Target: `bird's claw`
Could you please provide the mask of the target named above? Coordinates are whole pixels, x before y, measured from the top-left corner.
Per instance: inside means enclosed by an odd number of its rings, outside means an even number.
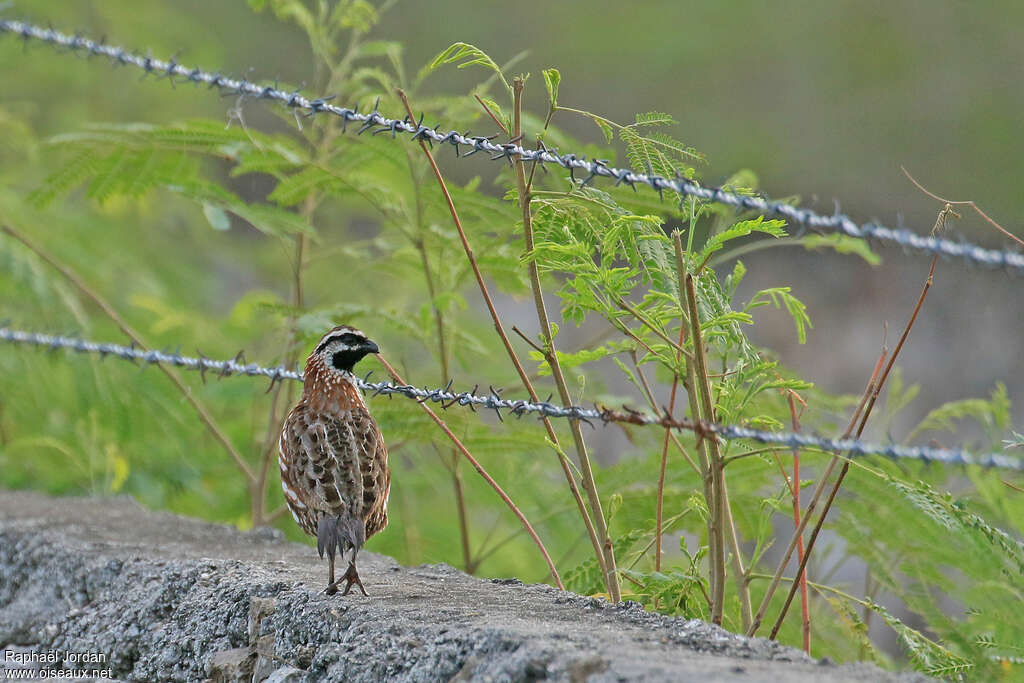
[[[338,591],[338,584],[345,580],[345,586],[342,592],[342,596],[348,595],[353,585],[357,585],[364,596],[369,596],[366,591],[357,572],[354,564],[350,563],[345,575],[338,580],[328,585],[324,592],[328,595],[335,595]]]

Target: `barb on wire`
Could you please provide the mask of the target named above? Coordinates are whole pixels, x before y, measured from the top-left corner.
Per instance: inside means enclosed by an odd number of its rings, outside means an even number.
[[[451,391],[452,381],[444,388],[419,387],[388,382],[370,382],[368,376],[354,379],[360,389],[373,395],[401,395],[417,401],[439,403],[445,409],[458,405],[474,410],[478,406],[495,411],[500,418],[502,409],[517,417],[530,413],[556,418],[661,426],[694,432],[703,438],[717,436],[726,440],[746,439],[787,449],[800,448],[816,448],[826,451],[846,452],[849,457],[880,455],[893,459],[909,459],[953,465],[976,465],[980,467],[1024,471],[1024,459],[997,453],[975,455],[963,450],[910,446],[873,444],[855,439],[821,437],[808,433],[770,432],[737,425],[722,425],[636,411],[630,408],[614,409],[598,406],[587,408],[575,405],[562,406],[549,402],[501,398],[499,389],[489,385],[487,395],[478,395],[479,384],[472,391],[458,392]],[[64,336],[36,333],[0,326],[0,342],[97,354],[102,358],[109,355],[134,363],[150,364],[163,363],[203,373],[211,369],[220,377],[235,375],[260,376],[275,382],[285,380],[303,381],[303,373],[281,366],[267,367],[245,362],[241,352],[232,360],[214,360],[200,354],[198,358],[110,343],[102,343]]]
[[[375,133],[390,131],[393,138],[400,132],[411,134],[413,140],[425,140],[454,146],[457,156],[468,156],[485,151],[492,160],[504,159],[558,165],[568,170],[575,183],[577,170],[586,174],[580,184],[585,185],[600,177],[635,188],[636,184],[648,185],[662,195],[667,190],[706,201],[772,216],[779,216],[809,229],[836,231],[851,237],[893,243],[910,250],[961,258],[966,261],[1024,273],[1024,254],[1012,251],[987,249],[971,243],[918,234],[902,228],[894,229],[871,222],[859,224],[847,215],[837,212],[829,216],[781,201],[741,194],[718,187],[701,185],[678,174],[672,178],[613,167],[601,160],[587,160],[585,156],[570,153],[560,154],[549,148],[527,149],[517,142],[495,143],[492,138],[453,131],[441,132],[439,125],[432,128],[409,119],[391,119],[381,114],[376,107],[369,113],[330,104],[332,96],[310,99],[298,93],[184,66],[175,60],[166,61],[130,52],[124,48],[100,43],[78,35],[73,36],[17,20],[0,20],[0,31],[17,35],[26,40],[33,39],[78,52],[107,57],[116,65],[130,65],[168,79],[209,85],[231,94],[278,101],[290,108],[305,111],[307,116],[325,113],[341,117],[344,131],[350,121],[360,123],[359,133],[376,128]],[[461,146],[470,148],[460,155]]]

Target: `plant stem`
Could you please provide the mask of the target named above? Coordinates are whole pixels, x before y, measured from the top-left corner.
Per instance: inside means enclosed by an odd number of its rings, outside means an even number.
[[[673,234],[677,267],[678,287],[680,297],[681,329],[686,327],[690,317],[685,294],[686,289],[685,280],[686,269],[680,233],[677,231]],[[711,480],[711,468],[706,440],[698,437],[695,444],[698,452],[705,500],[710,512],[713,508],[712,504],[714,499]],[[696,388],[697,382],[693,361],[689,359],[685,362],[687,398],[690,414],[696,425],[700,421],[701,412]],[[716,595],[716,580],[718,576],[717,557],[714,553],[708,553],[709,574],[709,591],[711,595]],[[708,544],[710,550],[716,533],[713,515],[709,514],[707,522]],[[709,614],[714,612],[714,602],[709,596]]]
[[[632,315],[645,326],[676,350],[677,354],[692,360],[691,355],[683,348],[681,343],[677,343],[667,336],[668,335],[655,324],[649,320],[638,310],[620,298],[613,295],[613,299],[618,306]]]
[[[807,572],[805,568],[797,577],[800,583],[803,649],[806,653],[810,655],[810,631],[809,598],[807,588]],[[791,489],[793,501],[793,508],[794,528],[799,527],[801,518],[800,493],[800,448],[793,448],[793,473]],[[792,392],[787,392],[787,398],[791,416],[792,432],[796,433],[800,431],[800,422]],[[797,553],[799,562],[803,565],[805,552],[802,535],[798,540]]]
[[[270,524],[272,520],[271,516],[264,514],[266,503],[268,477],[270,464],[273,458],[274,448],[279,442],[279,435],[282,428],[282,420],[278,418],[277,412],[281,390],[281,382],[274,389],[270,411],[267,423],[267,430],[261,455],[261,463],[256,487],[259,491],[259,501],[258,510],[254,505],[254,512],[253,521],[254,526]]]
[[[1019,245],[1024,246],[1024,240],[1014,235],[1004,228],[981,210],[973,200],[948,200],[929,191],[910,174],[905,167],[901,166],[901,169],[907,177],[917,188],[930,197],[949,205],[965,205],[970,207],[981,216],[985,220],[1003,234],[1018,243]]]
[[[741,608],[742,624],[747,625],[752,617],[747,571],[744,567],[739,540],[732,515],[724,471],[726,463],[716,437],[705,438],[698,432],[697,444],[703,455],[705,497],[709,507],[709,575],[712,587],[711,616],[721,619],[724,606],[724,547],[726,531],[732,552],[731,558],[734,568],[734,579]],[[717,422],[715,411],[701,330],[693,277],[687,272],[680,233],[673,233],[682,319],[689,322],[691,338],[694,349],[686,364],[688,397],[692,416],[698,425],[703,421]]]
[[[420,141],[420,145],[433,170],[448,207],[479,288],[493,322],[495,330],[532,401],[537,402],[539,398],[512,345],[501,321],[461,222],[451,196],[438,166],[425,142]],[[598,563],[604,573],[605,565],[600,543],[591,517],[582,498],[574,477],[565,460],[560,457],[559,461],[594,549]],[[550,439],[558,451],[558,438],[550,419],[545,415],[543,422]],[[414,119],[413,111],[404,92],[399,89],[398,94],[402,101],[410,118]]]
[[[725,477],[726,460],[722,455],[718,440],[713,434],[709,439],[697,433],[697,446],[702,456],[701,462],[705,468],[705,498],[711,511],[708,530],[709,559],[712,596],[718,595],[724,602],[725,588],[725,563],[724,558],[725,532],[732,551],[733,577],[739,602],[741,620],[744,627],[751,622],[751,593],[732,513]],[[684,323],[689,320],[693,354],[687,354],[686,371],[690,413],[698,424],[702,421],[717,422],[707,361],[700,332],[700,322],[692,276],[686,270],[682,239],[678,230],[672,235],[676,251],[676,267],[679,280],[680,307]],[[714,618],[716,611],[713,598],[711,611]],[[719,618],[724,607],[720,605],[717,610]],[[715,553],[714,539],[720,546]]]
[[[722,472],[722,483],[724,518],[725,529],[728,534],[728,539],[730,546],[734,575],[734,580],[740,603],[741,613],[741,626],[746,628],[752,620],[752,606],[749,585],[748,571],[744,566],[742,553],[732,513],[727,484],[724,474],[724,459],[721,466]]]
[[[725,514],[724,468],[717,439],[712,435],[705,438],[698,434],[698,438],[707,443],[712,498],[709,502],[711,522],[714,533],[709,540],[709,555],[714,558],[715,579],[712,594],[711,622],[720,626],[723,618],[725,574],[724,522]],[[690,333],[693,345],[695,385],[691,388],[697,395],[700,406],[700,415],[695,419],[715,422],[715,413],[712,400],[698,312],[692,276],[688,272],[685,276],[685,299],[690,326]]]
[[[632,570],[640,560],[652,547],[656,545],[657,538],[653,538],[648,543],[636,556],[627,569]],[[670,518],[664,522],[664,528],[669,529],[677,521],[686,515],[691,509],[684,509],[683,511]]]
[[[413,241],[421,259],[422,266],[435,323],[441,367],[441,386],[445,385],[451,378],[444,317],[442,312],[437,305],[437,290],[431,268],[428,251],[426,247],[423,214],[423,204],[419,180],[416,176],[411,151],[408,156],[410,179],[414,190],[416,202],[416,220],[418,233]],[[470,543],[468,519],[457,454],[453,450],[451,454],[451,463],[449,467],[453,487],[459,526],[464,569],[469,574],[473,574],[475,569]]]
[[[451,473],[459,525],[465,572],[471,575],[475,573],[476,565],[471,552],[467,511],[457,453],[453,449],[452,456]]]
[[[796,547],[800,540],[813,511],[816,509],[828,480],[841,458],[837,455],[833,455],[819,481],[806,510],[791,538],[787,548],[778,566],[771,582],[754,617],[752,624],[746,631],[746,635],[753,636],[762,622],[770,602]],[[883,349],[863,394],[860,402],[843,434],[843,438],[848,438],[853,431],[857,420],[874,388],[877,379],[881,371],[887,352]],[[805,552],[805,559],[809,556]]]
[[[474,97],[481,106],[484,111],[494,122],[505,135],[509,137],[510,133],[504,123],[497,118],[493,112],[484,102],[478,94],[474,94]]]
[[[906,341],[920,311],[933,281],[934,272],[937,264],[938,255],[934,255],[930,270],[911,316],[878,382],[875,386],[856,432],[857,439],[861,436],[877,399],[898,356]],[[804,571],[809,556],[827,515],[851,464],[847,460],[843,466],[809,539],[807,545],[807,551],[798,568],[798,574]],[[797,586],[794,584],[789,593],[771,633],[771,639],[775,638],[790,606]]]
[[[575,444],[584,488],[586,492],[604,559],[604,574],[605,584],[611,601],[616,603],[621,600],[621,594],[613,549],[591,465],[579,420],[570,420],[569,424]],[[545,303],[536,260],[531,259],[528,268],[533,296],[548,362],[562,401],[568,406],[571,402],[571,398],[557,354]],[[529,191],[523,162],[519,160],[514,163],[520,207],[521,205],[526,251],[531,254],[534,250],[534,240]],[[513,82],[514,108],[513,137],[522,136],[522,95],[524,84],[523,78],[516,78]]]
[[[550,574],[559,588],[564,590],[564,586],[552,560],[547,550],[530,523],[508,495],[473,456],[447,425],[429,406],[420,401],[419,405],[450,439],[458,450],[470,463],[499,496],[519,520],[542,554],[549,569]],[[406,384],[405,380],[397,372],[382,356],[378,355],[377,358],[395,381],[400,384]]]
[[[270,524],[275,517],[266,514],[269,474],[280,432],[283,427],[284,415],[278,416],[279,402],[281,398],[281,385],[277,385],[273,394],[268,421],[268,431],[261,454],[260,467],[254,487],[253,525]],[[304,232],[295,235],[295,258],[293,266],[293,305],[295,313],[289,317],[288,335],[283,354],[286,365],[290,367],[296,363],[299,351],[295,345],[298,336],[296,326],[298,314],[304,309],[305,293],[303,281],[304,270],[308,262],[306,251],[307,237]],[[320,167],[326,163],[331,143],[336,135],[337,124],[329,120],[315,150],[315,164]],[[311,224],[320,200],[314,192],[305,197],[300,214],[307,223]],[[285,406],[293,405],[294,387],[290,382],[284,392]],[[322,62],[316,61],[317,72],[323,68]]]
[[[666,427],[667,432],[663,452],[661,470],[659,478],[659,490],[663,490],[665,471],[665,460],[667,453],[667,447],[669,440],[671,440],[697,475],[701,477],[701,471],[699,467],[672,431],[672,427]],[[639,364],[635,349],[632,353],[633,363],[649,404],[655,413],[660,412],[648,382]],[[673,381],[673,389],[670,400],[669,413],[670,417],[674,408],[678,378]],[[680,338],[683,338],[683,330],[681,329]],[[659,508],[661,497],[659,494]]]
[[[827,592],[848,600],[863,606],[868,605],[867,601],[856,597],[839,589],[826,585],[808,581],[807,585],[822,594]],[[750,577],[752,580],[759,579],[775,579],[772,575],[760,573],[751,573]],[[781,579],[786,582],[792,583],[795,580],[787,576]]]
[[[84,295],[95,303],[108,318],[112,321],[138,346],[144,349],[150,348],[136,331],[130,327],[113,306],[87,284],[76,272],[21,233],[8,225],[2,225],[0,230],[14,237],[55,269]],[[213,417],[174,371],[162,364],[158,364],[159,369],[167,376],[196,412],[199,419],[230,456],[245,477],[251,490],[256,480],[255,474],[219,426]]]

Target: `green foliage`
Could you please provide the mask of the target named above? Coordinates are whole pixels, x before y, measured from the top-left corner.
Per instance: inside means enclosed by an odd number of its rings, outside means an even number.
[[[156,109],[138,123],[75,124],[55,137],[43,138],[26,112],[6,104],[0,111],[0,213],[75,271],[156,346],[198,347],[210,356],[232,356],[241,347],[260,363],[299,363],[325,328],[343,321],[363,326],[411,383],[506,387],[505,396],[525,396],[483,303],[444,197],[418,147],[385,135],[341,135],[340,122],[326,115],[297,127],[291,110],[270,108],[282,120],[259,128],[205,118],[166,124]],[[790,392],[808,402],[803,428],[832,434],[857,397],[829,397],[777,361],[750,333],[756,309],[771,305],[788,313],[801,344],[812,330],[810,314],[791,287],[781,283],[741,295],[747,268],[738,257],[759,247],[829,249],[879,263],[865,242],[845,237],[787,237],[784,222],[612,185],[569,187],[564,171],[536,172],[529,192],[534,248],[526,250],[517,185],[511,172],[447,182],[465,232],[502,315],[532,290],[526,267],[536,263],[553,321],[557,358],[575,400],[663,412],[675,394],[674,415],[693,417],[692,340],[682,282],[692,276],[715,419],[771,429],[790,429]],[[815,654],[891,663],[867,635],[871,614],[895,632],[913,666],[936,675],[993,678],[1019,651],[1024,495],[995,474],[870,462],[853,467],[831,527],[845,545],[832,553],[817,551],[812,568],[839,555],[867,563],[875,589],[863,598],[820,585],[811,604]],[[269,510],[283,502],[275,482],[253,497],[241,475],[172,384],[153,368],[144,373],[109,361],[0,349],[0,381],[13,390],[0,395],[0,485],[65,493],[132,494],[148,505],[246,526],[253,523],[254,501]],[[625,596],[668,615],[709,618],[709,507],[700,466],[703,443],[692,434],[616,424],[584,435],[600,463],[593,474],[604,505]],[[401,44],[366,38],[384,11],[363,1],[250,0],[250,6],[301,27],[313,47],[312,87],[401,112],[394,88],[405,88],[415,110],[460,131],[490,120],[475,98],[424,91],[424,78],[444,65],[483,67],[489,79],[474,90],[493,117],[510,127],[512,101],[486,94],[498,80],[509,92],[508,69],[469,43],[454,43],[408,79]],[[607,589],[562,472],[561,457],[577,469],[568,426],[557,422],[558,448],[534,420],[501,422],[454,407],[443,414],[450,427],[502,485],[537,528],[569,588],[591,596]],[[406,563],[462,560],[452,447],[414,401],[370,399],[391,449],[395,488],[389,529],[369,545]],[[547,111],[522,113],[526,136],[599,158],[621,158],[636,171],[698,178],[702,156],[672,135],[675,118],[660,112],[640,113],[628,125],[562,104],[560,71],[544,69]],[[791,456],[737,440],[722,444],[732,517],[757,605],[768,551],[792,523],[790,491],[778,469]],[[122,341],[118,327],[35,253],[4,237],[0,243],[0,295],[16,325]],[[202,401],[249,465],[257,470],[273,452],[276,425],[299,389],[293,386],[274,392],[244,378],[205,383],[185,376],[188,391]],[[460,474],[473,570],[547,581],[547,569],[517,522],[477,474],[462,466]],[[933,409],[906,441],[969,426],[986,449],[1019,448],[1006,389],[998,384],[989,398],[963,400]],[[878,429],[890,432],[919,390],[892,375]],[[513,342],[542,397],[554,390],[547,353]],[[574,115],[595,122],[601,138],[586,145],[560,127]],[[724,624],[741,629],[739,594],[729,577]],[[741,169],[725,182],[738,192],[757,192],[757,176]],[[658,495],[663,499],[663,556],[654,561]],[[537,324],[518,323],[524,334],[544,350]],[[787,644],[800,640],[792,615],[780,634]],[[819,453],[803,454],[812,474],[822,469]],[[290,519],[277,522],[292,538],[303,538]],[[926,625],[911,629],[903,609]],[[358,369],[382,371],[371,359]],[[665,447],[665,485],[658,484]]]
[[[973,667],[970,661],[951,652],[934,641],[929,639],[916,630],[909,627],[893,615],[888,610],[874,602],[868,602],[867,607],[882,617],[885,623],[895,631],[902,645],[918,669],[932,676],[950,677],[970,671]]]
[[[827,235],[809,234],[800,239],[804,247],[809,250],[834,249],[837,253],[858,255],[871,265],[876,266],[881,264],[881,257],[874,252],[866,241],[854,238],[838,233]]]
[[[989,400],[979,399],[972,399],[950,402],[930,411],[907,437],[908,441],[912,440],[922,431],[955,431],[956,420],[973,419],[984,428],[990,442],[995,441],[997,435],[1005,433],[1010,425],[1010,404],[1005,385],[1000,382],[993,391]]]
[[[1016,606],[1024,595],[1019,591],[1024,570],[1024,545],[969,509],[980,505],[991,514],[996,511],[983,501],[974,502],[939,493],[925,481],[913,483],[891,475],[863,474],[849,487],[856,502],[873,505],[876,515],[852,519],[848,516],[838,518],[837,528],[858,555],[867,560],[876,579],[911,610],[927,620],[930,631],[938,636],[939,642],[923,635],[871,601],[868,606],[896,631],[909,657],[921,670],[938,677],[968,671],[972,678],[988,680],[998,672],[999,660],[1018,656],[1024,632]],[[900,520],[901,533],[897,536],[887,529],[892,520]],[[966,620],[955,619],[950,611],[966,614]],[[1024,510],[1024,504],[1015,500],[1017,511]]]
[[[480,66],[493,71],[501,81],[507,91],[511,94],[512,89],[505,77],[500,66],[486,53],[473,45],[461,42],[456,42],[437,55],[420,73],[420,79],[428,75],[439,67],[446,64],[456,64],[459,69],[475,66]]]
[[[561,78],[560,72],[554,68],[549,68],[542,71],[552,111],[557,109],[559,89]]]
[[[802,344],[806,342],[806,329],[813,327],[806,311],[806,306],[792,295],[790,287],[776,287],[763,289],[746,305],[745,310],[750,310],[771,303],[777,308],[785,307],[793,319],[796,329],[798,341]]]
[[[754,232],[760,232],[776,237],[781,237],[786,234],[783,229],[784,221],[778,220],[765,221],[762,216],[751,220],[741,221],[721,232],[713,235],[706,241],[699,257],[699,262],[704,263],[717,251],[723,248],[728,241],[749,235]]]

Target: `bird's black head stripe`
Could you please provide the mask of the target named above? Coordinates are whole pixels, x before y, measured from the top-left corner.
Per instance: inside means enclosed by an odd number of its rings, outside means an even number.
[[[355,343],[364,341],[366,340],[358,335],[349,332],[333,335],[332,335],[323,341],[316,349],[314,353],[319,353],[326,349],[329,344],[335,341],[342,341],[348,343]]]
[[[332,342],[340,339],[342,335],[332,335],[326,339],[315,349],[315,353],[320,353]]]

